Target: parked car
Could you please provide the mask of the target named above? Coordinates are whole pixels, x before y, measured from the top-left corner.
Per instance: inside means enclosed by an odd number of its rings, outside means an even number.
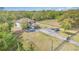
[[[50,30],[53,30],[57,32],[61,30],[58,28],[53,28]]]

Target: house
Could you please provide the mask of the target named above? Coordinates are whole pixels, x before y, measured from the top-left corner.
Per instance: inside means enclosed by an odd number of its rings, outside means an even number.
[[[36,21],[34,20],[29,20],[28,23],[29,28],[32,29],[37,29],[38,27],[38,25]]]
[[[17,20],[13,23],[15,23],[14,26],[13,32],[23,32],[21,31],[25,30],[25,28],[24,30],[22,26],[24,24],[28,24],[26,26],[26,28],[28,27],[28,29],[26,29],[27,30],[34,30],[38,28],[38,26],[35,20],[32,20],[28,18],[24,18]],[[25,26],[24,25],[24,27],[25,27]]]

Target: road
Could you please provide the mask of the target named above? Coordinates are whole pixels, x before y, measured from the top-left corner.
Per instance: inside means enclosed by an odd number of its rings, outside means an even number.
[[[53,31],[55,30],[47,29],[40,29],[39,31],[48,35],[51,35],[49,36],[55,37],[61,40],[67,40],[66,37],[64,37],[57,32]],[[79,43],[71,39],[68,41],[68,42],[73,44],[77,46],[79,46]]]

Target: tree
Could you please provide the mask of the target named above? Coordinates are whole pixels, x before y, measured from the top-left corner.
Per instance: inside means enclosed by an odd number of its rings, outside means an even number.
[[[13,51],[20,50],[18,51],[23,50],[24,50],[22,46],[22,43],[17,39],[21,39],[22,38],[18,38],[17,35],[12,34],[14,33],[6,32],[0,32],[0,51]]]
[[[71,29],[75,28],[79,28],[79,11],[77,10],[68,10],[70,11],[65,11],[64,13],[60,18],[60,20],[57,20],[60,22],[61,26],[62,27],[65,28],[66,27],[68,29],[72,28]],[[65,27],[64,27],[64,26],[65,26]]]
[[[8,50],[16,50],[17,46],[17,42],[16,39],[12,33],[4,32],[0,32],[0,50],[5,50],[3,51]]]
[[[2,23],[4,24],[0,24],[0,31],[9,31],[9,28],[8,23]]]
[[[69,20],[71,19],[64,19],[61,23],[61,28],[64,28],[64,30],[68,30],[71,29],[72,25],[71,23],[73,23]]]

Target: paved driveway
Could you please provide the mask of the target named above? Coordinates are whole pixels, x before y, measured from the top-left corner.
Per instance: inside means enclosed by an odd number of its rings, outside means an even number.
[[[40,29],[39,31],[46,34],[57,38],[61,40],[67,40],[66,37],[64,37],[57,32],[53,30],[49,29]],[[75,46],[79,46],[79,43],[71,39],[67,42],[77,45]]]

